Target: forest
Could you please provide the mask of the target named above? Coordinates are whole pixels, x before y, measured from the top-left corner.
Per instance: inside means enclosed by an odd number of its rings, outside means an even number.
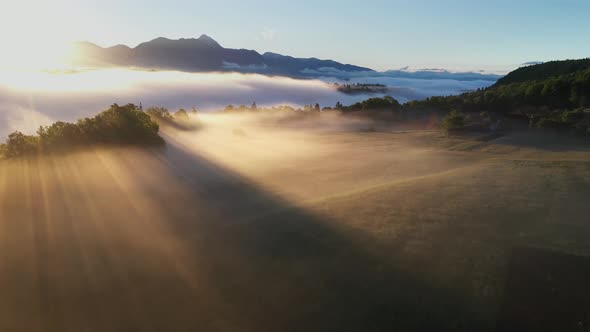
[[[522,118],[529,121],[531,127],[571,129],[584,134],[590,134],[590,116],[588,108],[590,107],[590,59],[577,60],[555,61],[542,64],[523,67],[510,73],[491,87],[454,96],[441,96],[426,98],[425,100],[408,102],[404,106],[404,110],[410,112],[430,111],[447,112],[454,110],[465,112],[485,112],[489,114],[505,115]]]

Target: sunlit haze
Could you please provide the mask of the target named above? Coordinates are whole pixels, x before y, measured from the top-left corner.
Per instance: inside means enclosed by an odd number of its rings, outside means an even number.
[[[590,0],[42,0],[0,0],[0,332],[516,332],[590,332]]]
[[[117,1],[63,0],[48,1],[26,0],[4,0],[0,14],[0,34],[3,44],[3,54],[7,49],[13,54],[9,58],[22,64],[26,57],[38,62],[40,53],[44,55],[58,53],[58,45],[75,41],[91,41],[103,46],[125,44],[132,47],[157,37],[182,38],[197,37],[206,32],[227,47],[254,49],[260,52],[270,51],[302,57],[332,58],[338,61],[384,70],[411,66],[417,68],[446,68],[463,70],[498,69],[509,70],[524,62],[586,57],[590,52],[585,33],[590,27],[586,15],[590,10],[590,4],[585,0],[559,1],[512,1],[504,0],[488,2],[461,0],[444,2],[431,0],[409,1],[373,1],[365,5],[355,1],[241,1],[235,0],[219,2],[178,0],[174,1],[138,0]]]

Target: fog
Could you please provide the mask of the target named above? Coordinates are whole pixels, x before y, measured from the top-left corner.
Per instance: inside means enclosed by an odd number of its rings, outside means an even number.
[[[1,331],[168,331],[301,331],[318,330],[363,331],[369,319],[377,331],[428,325],[426,330],[454,331],[459,324],[470,331],[494,330],[498,308],[511,293],[503,291],[513,247],[570,248],[568,252],[587,252],[588,157],[588,152],[562,154],[537,150],[521,150],[515,146],[481,146],[487,143],[445,138],[434,132],[365,131],[370,120],[326,113],[319,116],[291,117],[266,114],[199,114],[200,130],[179,130],[163,125],[161,133],[168,143],[163,148],[97,147],[65,154],[50,154],[33,158],[6,160],[0,163],[0,249]],[[454,143],[463,149],[450,151],[441,144]],[[556,198],[569,197],[559,204],[554,204]]]
[[[273,106],[279,104],[298,106],[315,103],[325,106],[332,106],[337,102],[349,104],[371,97],[363,94],[347,95],[339,92],[328,81],[333,82],[338,79],[296,79],[281,77],[271,77],[254,74],[222,73],[192,73],[165,71],[149,71],[111,69],[107,70],[58,72],[9,72],[0,74],[0,138],[15,130],[32,133],[41,125],[46,125],[58,120],[74,121],[79,118],[93,115],[114,103],[124,104],[129,103],[141,104],[145,107],[154,106],[163,106],[172,110],[195,107],[203,112],[220,109],[229,104],[248,105],[255,101],[259,106]],[[456,93],[466,90],[489,85],[492,81],[463,81],[448,79],[423,79],[380,77],[358,77],[348,82],[381,83],[390,86],[390,94],[401,102],[428,97],[432,95]]]
[[[168,143],[162,150],[119,148],[99,148],[63,155],[50,155],[37,158],[4,161],[0,169],[0,218],[3,222],[0,237],[1,267],[0,285],[5,291],[0,301],[0,330],[12,331],[17,324],[22,330],[69,331],[143,330],[147,326],[156,330],[256,331],[309,330],[336,322],[339,331],[350,325],[359,326],[366,321],[348,312],[366,312],[370,303],[396,303],[400,289],[404,289],[411,281],[401,282],[390,262],[368,252],[366,243],[376,246],[362,230],[353,235],[346,233],[347,223],[334,221],[328,216],[300,205],[304,201],[323,199],[332,195],[453,167],[459,162],[440,154],[430,155],[405,140],[390,144],[390,135],[347,135],[343,132],[327,135],[326,130],[349,128],[358,121],[346,118],[331,118],[331,126],[314,121],[298,124],[299,128],[280,128],[266,125],[277,118],[266,115],[249,118],[237,115],[203,116],[203,129],[196,131],[179,131],[166,127],[161,131]],[[378,316],[390,317],[390,311]],[[333,313],[342,319],[331,319]]]
[[[402,87],[413,96],[405,100],[400,97],[400,101],[404,102],[413,99],[422,99],[436,95],[451,95],[487,87],[493,84],[496,81],[482,80],[465,80],[443,79],[421,79],[413,78],[391,77],[368,77],[356,79],[357,82],[362,83],[380,84],[397,87]]]

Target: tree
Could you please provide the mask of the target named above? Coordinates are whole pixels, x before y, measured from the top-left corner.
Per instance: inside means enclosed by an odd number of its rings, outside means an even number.
[[[258,110],[257,109],[257,105],[255,101],[252,103],[252,104],[250,109],[254,111]]]
[[[189,116],[185,109],[182,108],[178,110],[174,115],[175,118],[181,120],[188,120],[189,118]]]
[[[102,112],[86,123],[78,123],[82,126],[81,130],[89,133],[94,136],[87,137],[88,143],[128,144],[159,144],[164,142],[162,138],[158,135],[159,129],[158,123],[154,122],[148,113],[141,112],[134,104],[129,104],[122,106],[115,104],[108,109]],[[165,108],[154,108],[161,110],[165,116],[172,120],[172,117]],[[86,130],[85,126],[92,125],[93,123],[97,124],[90,130]]]
[[[52,149],[65,147],[78,144],[81,134],[80,126],[76,124],[58,121],[49,126],[42,126],[38,129],[37,134],[39,137],[40,146],[45,149]]]
[[[6,157],[11,158],[18,157],[34,153],[38,151],[38,138],[24,134],[19,131],[15,131],[9,135],[5,145],[5,151]]]
[[[147,114],[151,117],[156,120],[160,120],[169,121],[173,120],[173,116],[170,114],[169,110],[163,107],[150,107],[146,110],[146,114]]]
[[[356,111],[360,110],[373,111],[397,111],[401,109],[401,104],[397,100],[390,96],[386,96],[382,98],[376,97],[370,98],[361,102],[354,104],[350,106],[351,110]]]
[[[454,110],[453,110],[444,118],[442,128],[446,133],[449,133],[450,131],[462,129],[464,126],[464,115],[459,112],[460,111]]]
[[[543,90],[544,86],[541,82],[536,84],[532,84],[526,88],[524,98],[526,102],[532,105],[538,104],[540,101],[541,97],[541,93]]]
[[[132,104],[121,106],[114,104],[110,108],[91,118],[80,119],[77,123],[57,122],[48,126],[41,126],[37,132],[37,136],[27,135],[17,131],[9,135],[7,141],[2,147],[1,151],[5,157],[13,158],[36,153],[68,149],[95,144],[133,144],[148,145],[165,143],[159,135],[159,126],[148,114],[143,112],[136,106]]]

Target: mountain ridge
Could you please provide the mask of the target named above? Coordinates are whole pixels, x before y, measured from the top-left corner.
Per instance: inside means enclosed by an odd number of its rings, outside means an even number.
[[[254,50],[225,48],[212,38],[204,34],[197,38],[188,38],[172,39],[160,37],[139,44],[132,48],[126,45],[120,44],[109,47],[103,47],[87,41],[74,43],[74,48],[78,54],[73,60],[74,65],[103,67],[108,66],[131,66],[149,69],[178,70],[196,72],[227,71],[249,72],[296,77],[321,76],[310,74],[316,71],[320,73],[327,69],[351,73],[366,72],[375,72],[372,69],[338,62],[333,60],[326,60],[314,58],[298,58],[271,52],[260,53]]]

